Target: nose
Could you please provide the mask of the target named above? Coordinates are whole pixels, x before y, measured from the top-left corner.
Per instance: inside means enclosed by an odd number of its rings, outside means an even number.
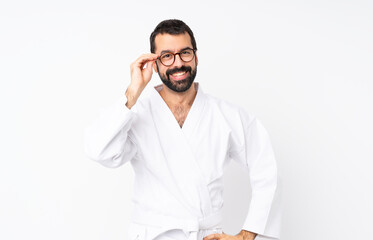
[[[183,61],[181,59],[179,54],[176,54],[175,56],[175,60],[173,64],[174,67],[179,67],[183,66]]]

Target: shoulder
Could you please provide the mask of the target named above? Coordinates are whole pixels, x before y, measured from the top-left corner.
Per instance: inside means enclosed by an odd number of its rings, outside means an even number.
[[[252,112],[246,109],[240,104],[231,102],[231,101],[214,96],[205,93],[206,102],[209,107],[219,112],[222,116],[229,121],[237,123],[240,122],[244,126],[242,127],[247,127],[249,125],[256,119],[256,115]]]

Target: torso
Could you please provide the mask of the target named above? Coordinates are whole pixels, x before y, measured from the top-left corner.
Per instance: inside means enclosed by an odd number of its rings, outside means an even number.
[[[190,107],[188,107],[177,105],[179,106],[174,106],[170,108],[180,127],[182,128],[183,124],[184,124],[185,120],[190,109]]]
[[[172,105],[167,101],[165,101],[167,105],[173,114],[178,123],[181,129],[187,117],[189,111],[191,107],[196,96],[197,92],[195,92],[193,98],[189,104],[180,104]],[[163,99],[165,99],[165,97],[163,95],[162,88],[156,91],[158,91]],[[195,86],[194,84],[193,86]]]

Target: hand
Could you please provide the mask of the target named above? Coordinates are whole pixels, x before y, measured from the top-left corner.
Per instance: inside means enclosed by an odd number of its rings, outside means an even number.
[[[153,69],[152,68],[155,61],[157,60],[158,56],[157,54],[150,53],[148,54],[144,54],[139,57],[136,61],[132,63],[130,67],[131,69],[131,84],[138,85],[146,85],[150,81],[152,74]],[[145,64],[148,65],[144,68]]]
[[[141,93],[152,77],[153,69],[154,62],[157,60],[158,56],[157,54],[150,53],[148,54],[144,54],[139,57],[136,61],[132,63],[130,67],[131,71],[131,81],[130,85],[127,89],[126,94],[128,101],[126,105],[130,108],[135,104],[137,100]],[[147,66],[144,68],[145,64]]]
[[[211,234],[203,238],[203,240],[254,240],[257,234],[244,230],[240,230],[242,231],[238,234],[234,236],[223,233],[225,232],[219,233]]]

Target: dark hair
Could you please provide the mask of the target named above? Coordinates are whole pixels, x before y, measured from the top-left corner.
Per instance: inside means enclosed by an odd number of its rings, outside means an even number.
[[[171,19],[169,20],[165,20],[159,23],[151,34],[150,37],[150,47],[151,53],[155,53],[155,37],[159,34],[163,34],[165,33],[173,35],[177,35],[182,34],[186,32],[189,34],[193,48],[193,49],[197,49],[196,44],[196,43],[192,30],[183,21],[175,19]]]

